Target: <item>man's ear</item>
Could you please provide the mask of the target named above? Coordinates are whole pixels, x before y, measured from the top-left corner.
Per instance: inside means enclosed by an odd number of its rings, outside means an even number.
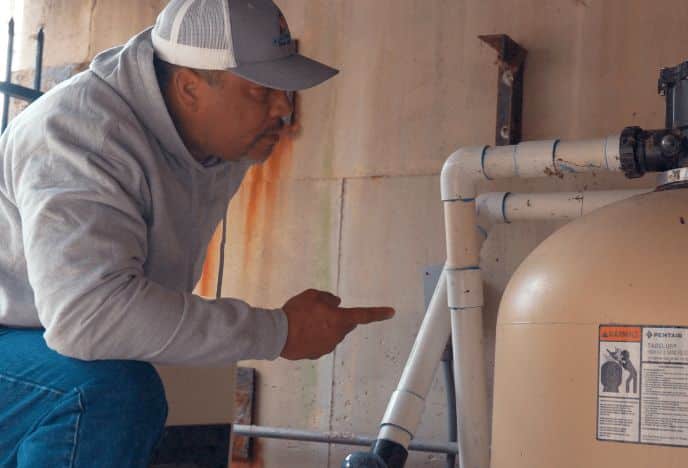
[[[171,85],[180,103],[189,110],[196,111],[199,107],[202,89],[204,83],[202,77],[197,73],[189,68],[179,67],[175,72],[173,76]]]

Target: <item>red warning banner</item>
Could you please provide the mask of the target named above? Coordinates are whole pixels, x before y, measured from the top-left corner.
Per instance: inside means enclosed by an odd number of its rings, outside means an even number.
[[[642,338],[642,331],[641,327],[629,326],[600,326],[599,333],[599,341],[622,342],[640,342]]]

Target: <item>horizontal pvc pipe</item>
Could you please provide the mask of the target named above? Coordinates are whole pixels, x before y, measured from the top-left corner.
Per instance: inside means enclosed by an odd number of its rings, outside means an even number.
[[[443,166],[441,176],[441,192],[443,201],[470,200],[476,197],[475,185],[477,181],[516,177],[528,177],[561,176],[569,172],[587,172],[598,170],[620,171],[619,142],[621,136],[617,134],[603,138],[588,140],[571,141],[549,140],[524,142],[517,145],[494,147],[482,146],[461,148],[450,155]]]
[[[482,163],[484,178],[492,180],[493,179],[510,178],[517,175],[516,162],[516,150],[518,145],[512,145],[508,146],[503,146],[486,148]],[[489,157],[486,156],[489,151]]]
[[[574,219],[581,216],[583,207],[583,195],[579,193],[564,194],[564,196],[540,196],[540,194],[512,194],[506,196],[503,201],[503,209],[501,215],[504,223],[526,220],[541,220],[557,218],[558,219]]]
[[[555,164],[555,151],[558,141],[556,140],[547,140],[543,141],[530,141],[521,143],[516,146],[514,157],[515,159],[515,172],[512,176],[525,177],[541,177],[554,175],[557,171]],[[490,159],[489,150],[484,159]]]
[[[505,223],[522,221],[569,220],[577,218],[604,206],[638,195],[646,193],[654,189],[639,189],[637,190],[620,190],[552,193],[529,193],[525,194],[513,193],[489,193],[480,195],[476,201],[479,223],[485,230],[495,223]]]
[[[559,141],[556,147],[554,161],[558,171],[562,173],[573,172],[582,172],[594,170],[620,170],[620,162],[619,151],[620,135],[614,135],[603,139],[598,139],[571,141]]]
[[[376,440],[371,437],[358,435],[349,433],[329,432],[320,432],[261,426],[245,425],[235,425],[231,426],[233,434],[251,437],[280,439],[285,440],[295,440],[313,442],[370,447]],[[458,454],[458,445],[455,443],[439,443],[420,441],[410,441],[409,450],[435,453]]]
[[[524,142],[517,145],[485,148],[481,155],[482,172],[481,176],[487,179],[496,179],[516,177],[528,177],[561,176],[567,173],[589,172],[596,170],[620,171],[619,144],[620,135],[613,135],[608,137],[589,140],[565,141],[551,140]],[[459,172],[467,174],[473,172],[463,170]],[[457,178],[463,177],[457,174]]]

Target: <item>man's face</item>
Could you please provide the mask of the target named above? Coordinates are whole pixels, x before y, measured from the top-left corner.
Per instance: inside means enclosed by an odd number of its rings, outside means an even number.
[[[282,118],[291,115],[292,107],[284,91],[267,88],[244,79],[229,72],[222,72],[214,82],[201,87],[198,101],[199,107],[194,124],[198,140],[197,145],[204,154],[218,157],[225,160],[237,160],[245,156],[261,162],[268,158],[280,137],[283,126]]]

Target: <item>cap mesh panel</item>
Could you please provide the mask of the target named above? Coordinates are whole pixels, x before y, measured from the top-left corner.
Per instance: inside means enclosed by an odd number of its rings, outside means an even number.
[[[225,0],[195,0],[190,6],[181,22],[178,40],[178,43],[205,49],[229,49],[229,42],[225,34],[217,34],[218,31],[226,31],[223,9]]]

